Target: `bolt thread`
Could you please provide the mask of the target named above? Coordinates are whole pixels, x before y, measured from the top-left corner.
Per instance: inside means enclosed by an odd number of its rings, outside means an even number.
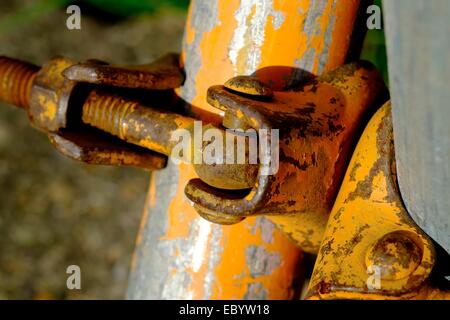
[[[124,121],[128,115],[138,107],[138,103],[134,101],[128,101],[118,96],[107,93],[100,93],[95,90],[89,94],[89,96],[83,106],[82,113],[82,121],[87,124],[102,130],[118,137],[123,140],[126,140],[124,129]]]
[[[2,56],[0,56],[0,100],[10,103],[22,108],[28,108],[31,89],[34,80],[40,68],[32,64],[15,59]]]

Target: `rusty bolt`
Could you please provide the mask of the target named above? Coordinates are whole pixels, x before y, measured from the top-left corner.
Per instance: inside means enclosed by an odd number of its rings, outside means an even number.
[[[83,159],[89,158],[91,163],[103,163],[104,159],[91,160],[92,149],[99,149],[86,143],[87,138],[77,136],[76,140],[70,135],[55,138],[54,134],[61,135],[60,129],[66,129],[73,90],[80,79],[75,78],[80,67],[84,77],[88,68],[99,68],[95,61],[79,65],[70,59],[59,57],[54,58],[41,69],[27,63],[14,59],[0,57],[0,99],[17,105],[26,109],[34,125],[48,133],[53,144],[66,155],[71,150],[78,150],[80,140],[85,145],[88,156],[82,157],[77,154],[76,158]],[[87,98],[82,102],[81,113],[83,123],[99,129],[130,143],[170,157],[173,148],[178,142],[171,139],[172,133],[179,129],[194,130],[194,119],[172,112],[156,109],[141,105],[137,100],[126,98],[95,87],[87,94]],[[200,178],[214,186],[227,189],[251,188],[258,166],[246,164],[241,165],[205,166],[196,166],[196,170]],[[163,73],[168,72],[169,80],[163,83],[165,88],[179,84],[182,79],[177,82],[173,79],[177,73],[171,68],[164,68],[165,64],[173,66],[174,56],[159,60],[160,68],[154,65],[142,73],[155,73],[157,77],[164,77]],[[115,84],[117,74],[124,73],[126,77],[135,77],[139,70],[107,66],[109,76],[101,79],[101,84]],[[153,82],[148,86],[160,88],[162,84]],[[102,143],[103,150],[113,150],[109,147]],[[123,149],[115,150],[123,158]],[[216,178],[217,170],[222,174],[220,179]],[[125,81],[124,87],[133,87]],[[157,159],[159,169],[161,166],[161,159]],[[72,79],[64,77],[67,72]],[[99,65],[104,68],[104,62]],[[67,142],[67,137],[73,140]],[[149,163],[147,158],[144,164]],[[94,156],[99,156],[98,151]],[[178,76],[182,76],[181,71]]]
[[[0,100],[4,101],[22,108],[26,108],[29,104],[29,100],[31,88],[38,71],[39,67],[31,64],[7,57],[0,57]]]
[[[77,82],[65,78],[62,73],[67,68],[75,62],[67,58],[59,57],[52,58],[43,68],[18,60],[6,57],[0,57],[0,100],[13,104],[26,110],[30,119],[34,126],[49,134],[49,139],[58,151],[71,158],[88,163],[132,166],[151,169],[160,169],[165,166],[166,160],[163,156],[141,148],[128,145],[120,141],[115,141],[105,135],[88,130],[82,132],[66,130],[69,105],[74,88]],[[60,129],[66,129],[62,133]]]
[[[77,63],[67,58],[57,57],[52,59],[42,68],[18,60],[0,56],[0,100],[13,104],[26,109],[34,123],[41,129],[48,132],[56,132],[66,126],[67,106],[73,88],[77,81],[66,79],[63,75],[64,70]],[[172,113],[164,113],[143,106],[131,99],[127,99],[98,89],[93,89],[82,107],[82,119],[85,123],[109,133],[122,139],[167,155],[171,152],[169,148],[154,148],[142,141],[143,137],[135,137],[132,130],[126,130],[125,128],[132,129],[129,122],[136,122],[136,128],[151,124],[155,124],[163,118],[169,118],[173,123],[173,129],[191,125],[193,119],[185,117]],[[163,136],[151,136],[159,142],[164,143],[168,141],[167,132],[162,132]],[[154,129],[158,134],[162,131]],[[134,116],[129,120],[128,115]],[[142,130],[143,134],[149,130]]]
[[[366,267],[375,266],[380,268],[380,275],[382,280],[395,280],[402,279],[408,276],[416,270],[420,263],[422,258],[422,251],[419,247],[414,239],[414,235],[403,231],[396,231],[385,235],[371,246],[366,255]]]
[[[172,150],[178,142],[170,138],[175,130],[183,129],[187,130],[193,134],[194,126],[194,120],[175,113],[165,112],[142,106],[137,102],[97,90],[93,90],[89,95],[82,109],[82,118],[83,122],[118,137],[123,140],[152,150],[168,156],[172,156]],[[249,164],[249,150],[246,146],[245,163],[241,164],[220,164],[210,165],[205,163],[193,164],[197,174],[206,184],[220,189],[235,190],[250,188],[254,184],[258,170],[258,164]],[[216,127],[210,125],[203,125],[203,130]],[[244,139],[247,147],[249,144],[249,138]],[[208,144],[197,147],[204,148]],[[234,137],[239,133],[234,134],[229,133]],[[234,138],[233,143],[238,143]],[[224,140],[223,146],[227,146]],[[192,150],[191,155],[196,151]],[[232,145],[236,150],[236,145]]]
[[[177,143],[177,141],[172,141],[171,136],[174,131],[180,129],[185,129],[190,130],[193,125],[194,119],[171,112],[166,112],[141,105],[138,101],[126,98],[100,90],[94,89],[87,98],[82,109],[82,121],[85,123],[109,133],[123,140],[149,149],[165,155],[170,156],[173,148]]]
[[[62,74],[63,70],[75,62],[69,59],[60,57],[56,57],[50,60],[45,66],[41,68],[26,62],[11,58],[5,57],[0,57],[0,83],[1,87],[0,96],[0,100],[13,104],[26,110],[33,124],[41,130],[49,132],[54,132],[66,126],[66,116],[69,99],[76,82],[65,79]]]

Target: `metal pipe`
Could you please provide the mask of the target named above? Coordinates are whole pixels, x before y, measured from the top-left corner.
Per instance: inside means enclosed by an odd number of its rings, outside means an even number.
[[[190,179],[195,177],[194,171],[186,165],[175,165],[171,163],[167,168],[152,175],[151,184],[132,263],[128,294],[129,299],[289,299],[296,298],[301,285],[298,281],[299,267],[302,261],[302,252],[266,218],[250,218],[232,226],[223,226],[212,224],[200,218],[184,195],[183,188]],[[183,58],[187,78],[179,93],[186,102],[188,107],[205,121],[221,122],[221,114],[206,103],[206,93],[209,86],[222,83],[236,75],[248,75],[255,73],[261,80],[271,80],[275,87],[299,84],[312,74],[320,74],[344,63],[358,9],[359,1],[328,1],[228,0],[194,1],[191,4],[186,26],[183,47]]]

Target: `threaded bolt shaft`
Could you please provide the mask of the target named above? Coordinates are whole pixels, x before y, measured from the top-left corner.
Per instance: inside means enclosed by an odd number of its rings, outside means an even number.
[[[127,100],[109,93],[102,93],[95,90],[91,92],[83,106],[82,111],[82,121],[85,123],[116,136],[123,140],[126,140],[126,134],[122,131],[124,120],[128,114],[140,106],[137,102]]]
[[[106,132],[128,142],[168,155],[170,154],[170,130],[161,130],[156,127],[164,121],[168,127],[176,128],[179,126],[190,127],[193,119],[175,114],[166,114],[160,115],[158,111],[143,107],[138,102],[107,92],[95,88],[89,94],[82,107],[82,122]],[[40,68],[31,64],[12,58],[0,56],[0,101],[4,101],[28,110],[33,82]],[[145,136],[145,130],[137,130],[140,128],[149,127],[158,129],[152,131],[149,137]]]
[[[170,156],[173,146],[177,144],[170,139],[174,130],[183,129],[192,129],[194,122],[192,118],[170,112],[163,112],[141,105],[138,101],[121,97],[99,89],[95,89],[90,92],[82,108],[82,122],[118,137],[122,140],[132,143],[165,155]]]
[[[27,108],[29,105],[29,101],[32,84],[40,68],[32,64],[15,59],[2,56],[0,56],[0,100],[10,103],[22,108]]]

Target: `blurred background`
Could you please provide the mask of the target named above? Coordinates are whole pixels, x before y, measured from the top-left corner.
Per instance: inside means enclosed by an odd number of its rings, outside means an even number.
[[[31,128],[25,113],[11,106],[0,104],[0,299],[120,299],[124,297],[130,262],[149,180],[149,174],[138,169],[90,166],[64,158],[52,148],[46,136]],[[169,51],[179,52],[189,0],[94,0],[76,1],[54,0],[0,0],[0,54],[23,59],[41,65],[55,55],[62,55],[81,60],[93,58],[121,64],[135,64],[146,63]],[[363,57],[375,63],[387,78],[383,30],[371,30],[366,39]],[[79,4],[82,13],[81,30],[67,30],[66,25],[66,9],[69,4]],[[80,265],[82,278],[82,290],[68,290],[66,286],[66,268],[72,264]]]
[[[124,297],[130,261],[145,199],[149,176],[147,172],[136,169],[86,165],[66,158],[53,149],[45,135],[30,127],[26,114],[13,106],[1,104],[0,109],[0,299],[61,299],[80,298],[119,299]],[[57,0],[0,0],[0,54],[23,59],[41,65],[57,54],[81,60],[96,58],[120,64],[146,63],[169,51],[179,52],[188,2],[183,0],[164,1],[154,0],[97,0],[77,2],[82,11],[81,30],[69,31],[66,27],[66,7],[73,2]],[[82,290],[66,290],[66,267],[72,264],[80,265],[82,277]]]

